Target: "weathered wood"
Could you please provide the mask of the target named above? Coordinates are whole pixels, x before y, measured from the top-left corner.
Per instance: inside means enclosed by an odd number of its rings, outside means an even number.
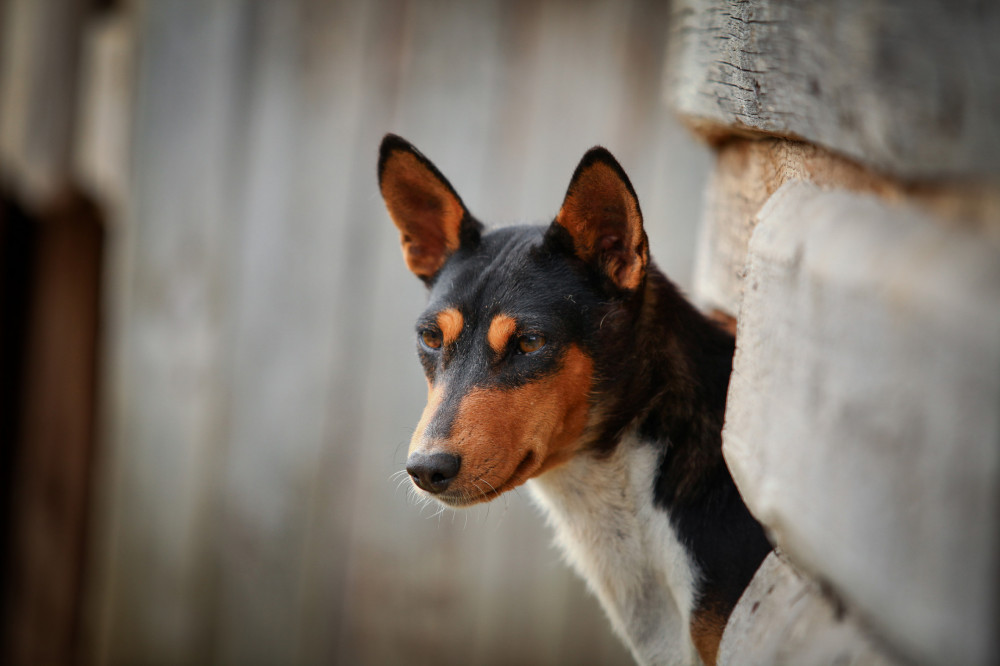
[[[31,219],[36,231],[30,282],[25,286],[29,300],[20,381],[19,417],[14,439],[2,445],[14,448],[12,487],[3,489],[12,494],[12,536],[3,602],[3,637],[1,658],[4,664],[73,663],[79,648],[87,520],[95,440],[95,416],[97,397],[98,335],[103,230],[100,212],[93,200],[69,190]]]
[[[229,286],[232,247],[238,242],[230,182],[233,131],[242,118],[233,102],[242,53],[235,48],[241,8],[230,3],[144,3],[138,27],[143,53],[136,71],[134,138],[130,150],[134,178],[128,210],[118,226],[111,259],[114,301],[110,310],[105,435],[110,451],[101,477],[107,486],[95,575],[99,624],[91,658],[98,663],[200,663],[211,661],[213,564],[208,536],[219,529],[215,502],[219,481],[216,462],[223,444],[230,342],[227,315],[231,303]]]
[[[87,13],[91,8],[88,0],[7,0],[0,7],[0,45],[4,46],[0,58],[0,165],[8,178],[13,179],[18,193],[33,205],[42,205],[53,199],[70,180],[74,136],[76,123],[78,71],[81,41]]]
[[[796,180],[827,186],[833,185],[857,190],[887,193],[891,187],[886,181],[844,159],[809,144],[772,139],[763,141],[737,140],[729,142],[719,150],[707,193],[697,245],[694,278],[694,294],[703,304],[734,316],[738,313],[743,287],[743,273],[748,243],[757,221],[756,214],[767,199],[785,182]]]
[[[669,59],[671,66],[668,89],[674,108],[700,131],[715,139],[743,131],[806,139],[902,178],[965,177],[1000,174],[1000,49],[1000,5],[994,2],[919,0],[842,0],[830,2],[790,2],[778,0],[683,0],[677,4]]]
[[[853,617],[847,614],[837,599],[830,598],[815,581],[798,572],[779,552],[773,552],[763,563],[731,614],[719,650],[717,666],[769,666],[775,664],[794,664],[798,666],[826,666],[830,664],[865,666],[887,666],[896,662],[872,642]]]
[[[989,663],[998,648],[995,629],[1000,621],[1000,582],[996,565],[1000,553],[1000,411],[1000,244],[973,233],[947,227],[912,208],[889,206],[874,198],[789,182],[770,199],[752,236],[724,434],[724,454],[747,504],[793,560],[830,583],[867,623],[907,656],[923,663]]]
[[[136,16],[131,12],[107,12],[90,22],[83,35],[82,54],[79,65],[79,99],[73,156],[73,175],[76,181],[100,198],[103,205],[110,210],[112,219],[120,219],[128,204],[130,188],[129,142],[133,110],[135,69],[139,53],[136,44]]]
[[[824,188],[837,188],[876,195],[891,203],[907,202],[927,210],[944,226],[968,229],[1000,242],[1000,189],[977,183],[908,184],[882,175],[815,145],[780,139],[734,139],[719,147],[707,194],[697,244],[694,278],[694,294],[701,303],[734,317],[738,313],[743,291],[744,270],[748,243],[758,220],[757,214],[768,198],[784,184],[791,181],[808,182]]]

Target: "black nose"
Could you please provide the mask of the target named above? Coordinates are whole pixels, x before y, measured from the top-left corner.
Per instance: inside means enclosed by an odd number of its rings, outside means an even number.
[[[432,454],[412,453],[408,459],[406,469],[416,485],[420,488],[431,493],[438,493],[443,492],[458,473],[460,468],[461,460],[458,456],[447,453],[436,453]]]

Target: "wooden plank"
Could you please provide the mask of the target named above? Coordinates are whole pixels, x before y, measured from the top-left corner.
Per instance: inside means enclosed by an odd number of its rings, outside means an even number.
[[[113,613],[111,583],[116,578],[117,518],[115,504],[121,496],[118,430],[123,416],[119,411],[118,390],[131,367],[123,367],[122,341],[129,326],[127,315],[132,273],[129,251],[135,222],[128,215],[132,205],[131,168],[131,134],[138,54],[136,47],[137,17],[136,5],[129,5],[116,12],[107,12],[88,26],[84,40],[81,71],[80,107],[74,157],[74,175],[84,187],[100,198],[105,212],[106,243],[100,344],[102,361],[98,380],[101,390],[97,419],[99,446],[94,464],[87,553],[79,661],[86,664],[101,663],[108,658]]]
[[[876,198],[788,182],[768,201],[752,239],[723,438],[726,461],[750,510],[770,529],[778,545],[797,563],[830,584],[867,623],[909,659],[922,663],[990,663],[997,653],[996,625],[1000,622],[1000,540],[995,526],[1000,523],[1000,264],[1000,245],[972,232],[946,227],[911,207],[886,205]]]
[[[57,196],[70,178],[77,105],[78,67],[82,35],[90,5],[88,0],[7,0],[1,7],[0,23],[2,52],[0,56],[0,162],[22,196],[32,205],[41,205]]]
[[[100,213],[94,201],[76,192],[68,191],[31,220],[36,229],[30,285],[24,346],[20,376],[19,417],[14,439],[3,444],[13,448],[11,539],[3,605],[3,662],[8,664],[73,663],[78,653],[91,468],[95,445],[98,331],[103,233]]]
[[[349,591],[353,586],[351,561],[366,554],[364,539],[372,533],[395,534],[399,516],[368,504],[368,493],[381,489],[379,477],[364,477],[358,466],[360,457],[392,456],[382,442],[362,436],[366,392],[380,369],[366,365],[377,338],[373,313],[387,306],[376,295],[380,200],[374,188],[374,149],[394,110],[406,12],[399,3],[333,3],[311,0],[300,3],[300,59],[302,104],[295,109],[296,121],[304,130],[296,139],[295,215],[300,225],[315,224],[313,233],[327,240],[314,251],[321,279],[312,292],[315,305],[332,314],[326,341],[318,340],[316,353],[326,358],[323,419],[308,473],[308,492],[300,508],[304,531],[298,566],[296,660],[302,663],[361,663],[350,656],[349,645],[378,620],[358,607]],[[402,417],[393,410],[391,389],[385,393],[380,423]],[[388,636],[395,628],[393,617],[382,614]],[[359,536],[354,529],[359,520],[368,524]],[[379,640],[382,645],[397,643],[395,633],[392,640]]]
[[[13,549],[14,485],[19,433],[22,416],[21,402],[23,394],[22,383],[25,363],[32,274],[34,263],[37,227],[33,219],[15,199],[12,194],[0,187],[0,598],[7,599],[7,590],[12,582],[8,572]]]
[[[230,301],[226,272],[237,235],[233,233],[228,173],[239,71],[233,36],[240,25],[241,7],[216,1],[210,4],[144,3],[139,7],[137,31],[142,55],[137,67],[133,141],[130,148],[133,176],[131,198],[112,248],[115,286],[108,376],[106,438],[111,452],[101,477],[107,485],[102,533],[106,540],[97,552],[95,613],[99,618],[92,659],[100,663],[203,663],[209,660],[214,631],[211,612],[212,564],[205,534],[216,528],[213,518],[216,461],[223,431],[225,384],[226,316]]]
[[[757,214],[769,197],[787,182],[802,181],[826,188],[837,188],[876,195],[891,203],[906,202],[930,212],[938,223],[955,228],[963,228],[1000,241],[1000,189],[978,183],[908,184],[882,175],[818,146],[800,142],[769,138],[760,140],[734,139],[719,147],[705,202],[696,250],[694,281],[694,294],[700,303],[734,318],[738,313],[743,293],[747,247],[758,220]]]
[[[136,46],[135,12],[123,9],[116,12],[107,12],[91,21],[85,30],[79,67],[80,84],[73,172],[75,179],[101,199],[103,205],[112,210],[111,220],[119,221],[127,206],[130,188],[129,144],[134,93],[135,69],[138,53]]]
[[[815,3],[725,0],[684,0],[677,4],[669,60],[671,64],[669,91],[674,108],[703,133],[715,139],[745,131],[806,139],[854,158],[870,166],[907,179],[990,176],[1000,175],[1000,77],[995,76],[1000,60],[1000,5],[966,0],[955,2],[888,0],[845,0]]]
[[[886,666],[905,663],[892,657],[871,640],[855,617],[847,613],[842,604],[818,583],[795,569],[780,551],[774,551],[765,559],[734,609],[726,627],[719,649],[717,666],[737,666],[749,664],[848,664],[871,666]]]
[[[694,292],[700,303],[734,317],[738,314],[743,291],[744,268],[749,240],[757,222],[757,213],[769,197],[786,182],[794,180],[890,196],[897,192],[891,183],[845,159],[812,145],[775,139],[759,140],[733,140],[720,148],[708,190],[697,246],[694,280]]]
[[[239,47],[243,52],[247,112],[237,140],[245,149],[230,164],[236,185],[241,243],[233,248],[231,347],[229,351],[231,391],[227,408],[226,455],[219,460],[216,527],[209,539],[216,563],[214,659],[221,663],[329,663],[336,643],[331,637],[343,622],[341,597],[345,562],[352,548],[343,525],[353,518],[352,487],[361,482],[349,474],[360,443],[347,435],[357,426],[364,373],[358,359],[369,342],[367,314],[373,307],[366,268],[367,226],[356,212],[356,183],[372,172],[358,168],[361,158],[351,158],[356,143],[362,97],[347,93],[364,55],[364,31],[356,30],[370,11],[364,4],[332,6],[319,15],[305,3],[261,3],[247,11]],[[322,27],[336,30],[340,53],[328,60],[314,33]],[[333,493],[333,506],[316,503],[325,489]],[[327,539],[340,546],[319,550]]]

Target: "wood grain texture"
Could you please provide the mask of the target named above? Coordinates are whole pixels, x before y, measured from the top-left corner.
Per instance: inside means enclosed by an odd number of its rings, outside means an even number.
[[[211,609],[214,566],[210,536],[221,529],[213,520],[220,480],[217,468],[230,368],[227,305],[231,294],[228,281],[236,238],[231,221],[236,215],[225,175],[230,167],[230,134],[241,116],[230,102],[239,76],[236,43],[239,9],[216,2],[195,12],[169,2],[144,4],[137,29],[142,38],[143,55],[135,72],[135,134],[129,150],[133,176],[129,204],[112,243],[111,303],[104,436],[109,451],[102,464],[101,541],[95,555],[93,588],[95,623],[91,660],[100,663],[143,663],[154,655],[159,663],[198,663],[207,662],[215,624]]]
[[[32,205],[43,205],[57,196],[71,179],[72,155],[76,126],[78,70],[82,39],[87,17],[92,8],[88,0],[8,0],[0,5],[0,44],[4,48],[0,58],[0,149],[0,161],[6,177],[14,179],[17,192]]]
[[[736,133],[760,133],[808,140],[854,158],[867,165],[904,178],[965,177],[1000,174],[1000,78],[995,74],[1000,60],[1000,5],[991,2],[919,0],[839,0],[832,2],[785,2],[778,0],[682,0],[675,5],[668,91],[674,107],[694,128],[716,139]]]
[[[79,649],[85,553],[92,465],[95,450],[100,286],[103,231],[100,212],[92,200],[74,191],[66,191],[32,219],[37,234],[29,292],[31,303],[25,322],[26,333],[20,377],[19,423],[12,441],[3,442],[4,447],[16,447],[12,467],[12,502],[10,551],[5,554],[8,566],[2,603],[3,620],[0,659],[6,664],[73,663]]]
[[[846,613],[841,602],[833,597],[814,580],[796,569],[780,551],[774,551],[764,561],[731,615],[719,649],[718,666],[739,666],[749,664],[806,664],[816,666],[835,664],[843,666],[885,666],[907,663],[889,655],[870,639],[856,618]]]
[[[1000,521],[1000,342],[1000,244],[938,223],[917,209],[887,204],[874,196],[824,190],[804,183],[786,183],[765,205],[751,240],[723,438],[725,458],[747,505],[794,562],[831,584],[847,604],[905,656],[922,663],[990,664],[997,651],[996,627],[1000,618],[1000,544],[995,527]]]
[[[1000,189],[978,182],[907,183],[884,175],[814,144],[775,138],[755,139],[738,138],[727,141],[718,148],[716,161],[705,200],[705,206],[697,243],[694,276],[694,295],[701,303],[732,316],[738,313],[743,291],[744,268],[749,240],[758,221],[757,214],[768,198],[784,184],[794,180],[823,187],[875,195],[891,205],[906,203],[931,213],[935,221],[949,228],[964,230],[1000,242]]]

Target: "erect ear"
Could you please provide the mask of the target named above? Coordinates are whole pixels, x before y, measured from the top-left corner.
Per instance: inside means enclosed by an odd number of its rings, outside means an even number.
[[[426,282],[430,282],[451,254],[464,244],[477,243],[482,226],[470,216],[463,203],[450,184],[431,162],[407,141],[393,134],[387,134],[382,140],[378,165],[379,186],[390,216],[400,232],[404,257],[409,269]]]
[[[549,230],[549,237],[569,235],[576,255],[606,277],[619,289],[635,290],[642,284],[648,262],[648,244],[636,195],[624,171],[612,155],[604,148],[594,147],[585,154],[574,173],[561,208]]]

